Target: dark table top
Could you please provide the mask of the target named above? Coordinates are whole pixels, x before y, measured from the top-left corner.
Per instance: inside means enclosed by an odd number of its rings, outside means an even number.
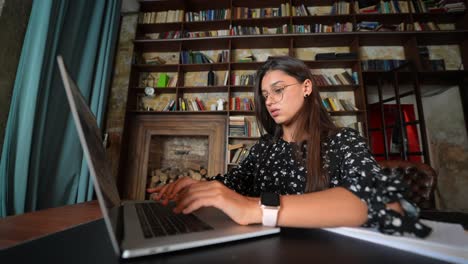
[[[343,236],[319,229],[305,229],[283,228],[279,234],[198,248],[127,260],[122,260],[116,257],[105,229],[104,221],[101,219],[74,227],[66,230],[6,249],[0,252],[0,263],[136,263],[269,263],[404,263],[443,263],[442,261],[387,247]]]
[[[442,263],[442,261],[396,249],[348,237],[318,229],[282,228],[279,234],[198,248],[127,260],[119,259],[114,253],[97,202],[92,202],[50,209],[7,218],[0,220],[0,247],[9,247],[0,251],[0,263],[136,263],[269,263],[413,263]]]

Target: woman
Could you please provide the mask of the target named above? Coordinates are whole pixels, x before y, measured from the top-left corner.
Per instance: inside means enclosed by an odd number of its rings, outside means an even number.
[[[335,126],[322,104],[318,90],[314,89],[310,70],[301,60],[286,56],[271,58],[257,71],[255,85],[256,116],[261,126],[267,133],[252,147],[248,156],[239,166],[223,176],[217,175],[213,181],[199,182],[186,177],[164,186],[148,189],[154,200],[161,200],[164,204],[175,198],[177,205],[174,212],[190,213],[202,207],[213,206],[223,211],[236,222],[242,225],[261,223],[265,213],[260,206],[260,196],[266,193],[272,193],[280,196],[280,209],[272,222],[278,226],[299,227],[377,226],[381,232],[402,234],[406,232],[425,237],[431,230],[417,221],[417,208],[403,200],[404,185],[395,177],[390,177],[380,174],[380,168],[371,155],[363,138],[354,130],[347,128],[340,129]]]

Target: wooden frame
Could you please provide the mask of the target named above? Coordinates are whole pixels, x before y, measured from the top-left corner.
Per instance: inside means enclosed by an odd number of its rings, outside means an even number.
[[[153,135],[179,136],[208,136],[208,142],[209,159],[208,166],[208,175],[215,175],[219,173],[224,173],[224,152],[226,129],[226,117],[217,115],[136,115],[130,122],[129,126],[128,153],[124,176],[125,183],[122,189],[123,199],[141,200],[144,199],[146,186],[148,166],[150,141]]]

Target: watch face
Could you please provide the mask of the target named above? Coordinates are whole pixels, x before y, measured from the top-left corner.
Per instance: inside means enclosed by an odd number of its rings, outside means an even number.
[[[267,206],[279,206],[280,204],[280,199],[279,195],[275,193],[265,192],[261,194],[261,204]]]
[[[144,89],[146,95],[150,96],[154,95],[155,91],[156,90],[152,87],[146,87],[145,90]]]

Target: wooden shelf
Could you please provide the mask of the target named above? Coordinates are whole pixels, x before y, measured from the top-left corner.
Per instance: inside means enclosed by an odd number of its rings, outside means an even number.
[[[310,60],[306,60],[304,61],[308,67],[312,69],[333,68],[351,68],[355,66],[355,65],[360,62],[357,59],[353,60],[314,60],[316,61]]]
[[[179,65],[177,64],[162,64],[158,65],[154,64],[133,64],[132,66],[137,70],[143,72],[177,72],[178,70]]]
[[[260,137],[256,137],[240,136],[229,136],[228,135],[229,139],[234,139],[249,140],[256,140],[260,139]]]
[[[459,85],[468,74],[468,70],[448,70],[446,71],[422,71],[418,72],[419,82],[423,84],[443,84],[447,85],[448,84]],[[376,83],[378,77],[386,76],[387,80],[391,79],[394,74],[390,71],[364,71],[362,72],[365,82],[372,83]],[[413,74],[409,72],[398,72],[399,83],[408,83],[414,81]]]
[[[140,72],[166,72],[177,73],[179,87],[156,89],[156,93],[168,97],[180,98],[187,94],[199,93],[208,97],[215,93],[226,93],[226,100],[244,93],[253,98],[254,89],[253,85],[233,85],[228,80],[228,85],[206,86],[184,86],[185,74],[193,72],[226,71],[230,74],[237,71],[254,72],[265,62],[263,56],[256,56],[259,61],[251,62],[237,62],[238,54],[248,50],[262,50],[267,54],[274,49],[287,50],[286,55],[295,56],[302,53],[301,49],[316,48],[344,47],[357,54],[361,54],[361,47],[370,46],[402,46],[407,60],[418,67],[415,72],[398,72],[398,82],[412,83],[416,79],[422,84],[459,84],[468,74],[467,70],[430,72],[422,70],[420,59],[417,54],[418,46],[431,45],[459,45],[461,52],[461,59],[464,65],[468,65],[468,25],[466,12],[434,14],[430,13],[418,14],[409,13],[393,14],[357,14],[310,16],[293,16],[238,19],[234,18],[235,7],[278,7],[285,2],[290,3],[291,7],[303,4],[307,6],[318,5],[318,6],[331,5],[334,1],[326,0],[301,0],[288,1],[280,0],[260,1],[238,0],[203,1],[197,0],[148,0],[140,2],[140,11],[145,12],[154,12],[181,9],[185,11],[195,11],[230,8],[232,18],[212,21],[186,21],[173,23],[151,24],[138,24],[136,38],[133,42],[136,56],[149,52],[166,52],[179,54],[183,51],[228,51],[230,57],[227,62],[206,64],[171,64],[159,65],[137,64],[132,65],[127,114],[131,120],[133,115],[220,115],[225,116],[228,122],[230,116],[240,116],[253,117],[255,111],[135,111],[136,96],[144,92],[144,87],[138,87]],[[453,23],[456,29],[443,31],[362,32],[298,33],[205,37],[189,38],[183,37],[185,32],[205,32],[215,30],[228,30],[233,27],[280,27],[286,24],[289,28],[294,25],[309,25],[320,24],[327,25],[351,22],[355,31],[358,23],[363,21],[375,21],[385,24],[392,24],[422,22]],[[352,92],[358,111],[330,111],[330,115],[339,118],[350,118],[362,123],[367,137],[367,108],[364,84],[377,84],[377,80],[384,76],[383,81],[391,81],[395,73],[387,71],[362,71],[362,58],[343,60],[315,60],[309,58],[304,61],[310,69],[349,69],[358,75],[359,84],[351,85],[315,85],[320,92]],[[145,39],[145,33],[164,33],[170,31],[180,31],[182,38],[172,39]],[[259,137],[230,137],[227,130],[225,150],[231,141],[256,141]],[[225,161],[226,168],[238,165]]]
[[[253,86],[236,86],[232,85],[231,87],[230,85],[230,91],[233,92],[252,92],[253,90]]]
[[[182,23],[183,22],[177,22],[173,23],[165,23],[145,24],[138,24],[137,27],[139,31],[140,34],[151,33],[174,31],[180,30]]]
[[[166,50],[174,46],[183,42],[187,45],[187,43],[193,43],[199,47],[203,47],[203,42],[208,43],[211,48],[215,42],[227,41],[231,40],[233,44],[238,46],[232,48],[253,48],[259,47],[259,44],[253,41],[260,41],[262,47],[269,48],[274,48],[283,47],[293,38],[297,47],[310,46],[311,42],[302,44],[301,40],[304,41],[320,41],[320,43],[313,43],[314,46],[325,46],[344,45],[353,41],[356,37],[359,38],[361,46],[382,46],[403,45],[410,39],[414,37],[424,46],[426,42],[432,45],[449,44],[459,44],[467,39],[468,30],[442,30],[438,31],[365,31],[341,32],[319,33],[288,33],[284,34],[244,35],[209,37],[166,39],[137,39],[133,41],[137,46],[145,48],[156,48],[158,44],[165,43],[170,46]],[[252,43],[245,43],[245,41],[252,41]],[[270,38],[269,42],[264,38]],[[254,45],[252,47],[248,44]]]
[[[289,17],[264,17],[266,18],[261,18],[241,19],[232,19],[232,23],[233,27],[239,25],[247,27],[261,26],[272,27],[278,27],[284,24],[289,24]]]
[[[231,64],[231,70],[235,71],[236,70],[256,70],[265,62],[234,62],[232,63]]]
[[[254,115],[255,113],[254,111],[248,110],[229,110],[229,114],[232,115]]]
[[[357,20],[362,21],[360,20],[373,21],[379,21],[383,19],[387,19],[389,18],[403,20],[407,18],[410,18],[409,13],[396,13],[380,14],[376,13],[366,14],[360,13],[362,14],[354,14]]]
[[[198,21],[184,22],[183,26],[184,30],[191,31],[205,31],[221,29],[229,29],[231,22],[230,20],[213,20],[211,21]]]
[[[178,88],[176,87],[156,87],[155,90],[155,94],[168,93],[174,93],[176,92]],[[144,93],[144,91],[145,87],[135,87],[131,88],[132,91],[136,91],[139,92]]]
[[[328,24],[329,22],[333,24],[337,22],[343,22],[341,21],[349,22],[347,21],[352,22],[354,17],[354,15],[348,14],[339,14],[335,15],[330,15],[310,16],[291,16],[293,24],[304,23],[315,23]]]
[[[364,112],[366,111],[359,110],[357,111],[329,111],[329,114],[332,116],[341,116],[354,115],[358,115],[366,113]]]
[[[181,69],[183,72],[194,71],[207,71],[211,70],[215,71],[224,70],[228,70],[229,66],[229,64],[227,63],[206,63],[204,64],[181,64]]]
[[[360,85],[330,85],[324,86],[316,85],[314,86],[320,90],[318,91],[328,92],[347,91],[353,91],[360,88]]]
[[[228,90],[228,86],[188,86],[184,87],[179,87],[179,90],[182,92],[188,93],[188,92],[192,93],[196,93],[215,92],[227,92]]]
[[[178,115],[182,114],[184,115],[188,114],[203,115],[226,115],[228,111],[212,111],[208,110],[200,111],[152,111],[134,110],[130,110],[126,113],[137,115],[160,115],[162,114],[167,115],[165,114],[174,115]]]
[[[455,22],[460,19],[462,19],[465,14],[464,12],[453,12],[449,13],[447,12],[445,13],[413,13],[412,16],[414,21],[422,21],[420,20],[427,21],[433,21],[439,23],[451,23]]]

